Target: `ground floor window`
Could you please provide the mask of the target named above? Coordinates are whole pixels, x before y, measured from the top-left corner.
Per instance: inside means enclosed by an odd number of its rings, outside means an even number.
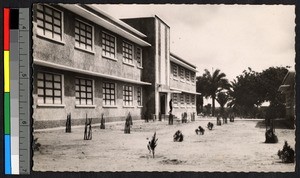
[[[132,86],[130,86],[124,85],[123,88],[123,105],[126,106],[132,106],[133,104],[133,97]]]
[[[137,98],[138,106],[142,106],[142,88],[141,87],[137,87]]]
[[[184,103],[184,94],[180,94],[180,101],[181,105],[184,105],[185,101]]]
[[[92,105],[93,103],[93,93],[92,84],[92,80],[77,78],[75,80],[75,90],[76,100],[76,104],[83,105]]]
[[[194,107],[195,104],[195,95],[191,95],[191,102]]]
[[[178,94],[177,93],[173,93],[172,96],[172,100],[174,105],[178,105]]]
[[[115,96],[115,83],[105,83],[104,81],[103,86],[103,105],[115,105],[116,101]]]
[[[186,104],[189,105],[190,103],[190,95],[188,94],[186,94]]]
[[[38,103],[43,104],[62,104],[62,75],[49,73],[43,72],[38,72],[37,75],[37,89],[38,99]]]

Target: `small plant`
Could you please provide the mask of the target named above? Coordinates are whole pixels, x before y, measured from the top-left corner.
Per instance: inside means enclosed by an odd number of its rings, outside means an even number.
[[[213,126],[214,126],[213,123],[209,122],[207,125],[207,126],[209,130],[212,130]]]
[[[176,142],[182,142],[183,140],[184,135],[182,133],[179,129],[178,131],[176,131],[173,137],[173,141]]]
[[[278,153],[277,154],[284,164],[285,163],[294,163],[294,151],[288,144],[286,140],[282,150],[278,150]]]
[[[39,151],[41,146],[41,144],[37,142],[38,140],[38,138],[35,138],[32,146],[34,151]]]
[[[105,120],[103,116],[104,116],[103,112],[101,115],[101,122],[100,129],[105,129]]]
[[[124,132],[126,134],[130,134],[130,126],[133,125],[132,118],[130,112],[129,112],[125,121],[125,125]]]
[[[65,132],[67,133],[71,133],[71,113],[69,113],[68,115],[67,113],[66,127]]]
[[[87,118],[87,114],[86,117],[85,127],[84,134],[84,140],[92,140],[92,130],[91,126],[92,122],[92,118]]]
[[[152,153],[154,159],[155,152],[155,149],[157,145],[157,142],[158,138],[156,138],[156,132],[155,132],[152,138],[148,143],[147,147],[149,151],[150,155]]]
[[[195,131],[197,135],[199,134],[200,135],[204,135],[205,129],[200,126],[195,130]]]
[[[266,139],[265,142],[266,143],[277,143],[278,141],[278,139],[274,132],[272,128],[271,128],[267,130],[265,134]]]
[[[221,118],[220,120],[221,116],[219,114],[217,117],[217,126],[221,126]]]

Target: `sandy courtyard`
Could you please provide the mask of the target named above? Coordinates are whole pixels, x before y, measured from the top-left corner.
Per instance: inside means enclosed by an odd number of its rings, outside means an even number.
[[[263,143],[265,139],[264,134],[266,129],[255,127],[258,121],[239,120],[220,126],[216,126],[215,119],[208,120],[198,119],[197,121],[184,124],[167,125],[167,121],[145,123],[141,121],[134,121],[130,134],[123,134],[124,123],[119,123],[107,124],[105,130],[100,130],[99,125],[93,127],[92,140],[87,141],[83,140],[84,127],[72,128],[72,133],[64,133],[64,130],[52,130],[35,132],[34,137],[39,138],[38,142],[42,145],[40,151],[34,152],[33,161],[33,170],[37,171],[140,171],[218,171],[225,172],[229,171],[246,172],[295,172],[295,164],[283,164],[277,155],[277,150],[282,149],[285,139],[295,150],[295,130],[276,129],[276,133],[279,139],[279,143],[275,144],[267,144]],[[147,148],[147,138],[151,138],[155,131],[157,132],[158,142],[155,159],[152,158]],[[181,130],[184,135],[184,142],[173,142],[173,135],[177,130]],[[205,135],[195,135],[195,129],[200,125],[205,128]],[[211,131],[205,127],[209,121],[213,122],[215,126]]]

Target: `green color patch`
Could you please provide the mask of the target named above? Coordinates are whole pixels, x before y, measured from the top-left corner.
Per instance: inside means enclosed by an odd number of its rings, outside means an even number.
[[[5,92],[4,95],[4,133],[6,134],[10,134],[10,94],[9,92]]]

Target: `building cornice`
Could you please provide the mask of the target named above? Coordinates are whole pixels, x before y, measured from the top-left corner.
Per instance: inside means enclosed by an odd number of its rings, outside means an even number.
[[[141,37],[145,37],[147,36],[143,34],[135,29],[124,23],[120,20],[118,21],[110,16],[101,11],[97,8],[93,6],[83,6],[76,4],[58,4],[62,7],[73,12],[74,13],[91,21],[98,25],[103,27],[125,38],[141,46],[151,46],[151,44],[147,42],[140,38]],[[91,8],[101,14],[108,18],[108,19],[103,18],[98,15],[90,10],[87,9]]]
[[[49,67],[62,70],[79,73],[93,76],[105,78],[113,80],[121,81],[135,84],[146,85],[151,85],[151,83],[135,80],[121,77],[112,75],[104,74],[96,72],[90,71],[85,70],[76,68],[63,65],[49,62],[37,59],[35,59],[33,60],[34,64],[42,66]]]

